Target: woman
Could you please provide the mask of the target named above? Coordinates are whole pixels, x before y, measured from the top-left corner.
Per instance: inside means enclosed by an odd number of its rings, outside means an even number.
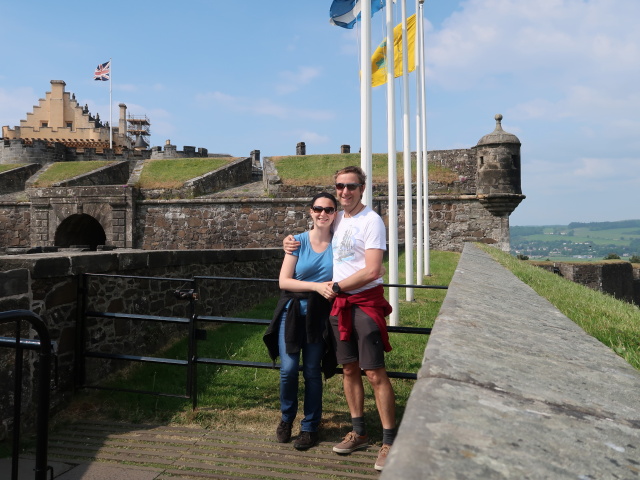
[[[304,451],[317,443],[322,410],[322,370],[328,379],[335,371],[336,363],[330,338],[331,327],[328,321],[331,299],[336,295],[332,290],[332,267],[331,228],[336,216],[337,202],[333,195],[323,192],[312,197],[309,213],[313,222],[312,229],[294,237],[300,242],[300,246],[290,255],[285,255],[280,272],[279,283],[282,292],[271,323],[263,337],[272,359],[281,358],[280,383],[281,420],[275,430],[278,443],[290,442],[292,426],[298,410],[298,368],[301,351],[303,362],[303,376],[305,381],[304,404],[304,417],[301,422],[300,434],[294,443],[294,448]]]

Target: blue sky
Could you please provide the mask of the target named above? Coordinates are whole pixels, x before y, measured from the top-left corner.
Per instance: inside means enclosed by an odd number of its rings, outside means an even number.
[[[70,0],[56,3],[35,0],[4,3],[0,20],[0,125],[15,126],[50,88],[50,79],[65,80],[67,89],[104,120],[109,118],[108,83],[92,81],[95,66],[113,58],[113,104],[126,103],[130,114],[150,116],[152,145],[163,145],[167,139],[180,148],[185,145],[208,148],[210,152],[247,156],[256,148],[265,156],[295,154],[296,142],[305,141],[308,153],[337,153],[344,143],[359,151],[360,120],[357,34],[328,24],[329,0],[247,1],[195,0],[180,3],[161,0],[91,2]],[[428,149],[470,148],[494,128],[494,114],[504,114],[503,127],[522,141],[523,192],[527,197],[511,216],[511,225],[565,224],[574,221],[609,221],[640,218],[640,33],[636,24],[640,14],[639,0],[426,0]],[[385,88],[377,87],[373,94],[374,152],[386,152]],[[374,16],[372,44],[377,45],[384,37],[382,12]],[[414,0],[407,0],[408,15],[414,12]]]

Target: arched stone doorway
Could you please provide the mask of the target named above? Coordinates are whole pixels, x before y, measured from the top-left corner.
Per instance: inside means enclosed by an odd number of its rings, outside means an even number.
[[[106,234],[101,224],[92,216],[85,214],[74,214],[63,220],[55,232],[54,245],[61,247],[69,247],[73,245],[88,245],[91,250],[96,250],[98,245],[105,245],[106,239]]]

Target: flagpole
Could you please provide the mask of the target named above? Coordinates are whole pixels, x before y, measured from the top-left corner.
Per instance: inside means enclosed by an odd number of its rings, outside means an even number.
[[[372,123],[371,114],[372,94],[371,77],[372,73],[371,58],[371,1],[361,1],[361,22],[362,26],[361,31],[361,69],[362,73],[361,84],[361,166],[365,173],[368,180],[365,189],[363,197],[363,203],[373,208],[372,199]]]
[[[405,223],[405,277],[407,284],[411,284],[413,277],[413,236],[412,219],[413,221],[411,158],[410,147],[409,96],[408,69],[408,53],[407,30],[406,0],[401,0],[402,30],[403,74],[403,154],[404,176]],[[412,288],[406,288],[406,301],[414,301],[414,292]]]
[[[424,271],[425,275],[430,276],[430,229],[429,212],[428,189],[428,156],[427,139],[426,118],[427,114],[426,103],[426,71],[425,48],[424,13],[424,0],[419,0],[418,32],[418,42],[420,54],[420,64],[421,66],[419,74],[421,81],[421,106],[422,114],[421,119],[422,123],[423,153],[422,158],[423,162],[424,204]]]
[[[419,48],[417,44],[418,39],[414,37],[414,53],[416,73],[416,172],[416,285],[422,285],[423,279],[423,229],[422,180],[422,146],[421,123],[421,98],[420,67]],[[418,16],[419,8],[419,0],[416,0],[416,22],[419,22]],[[416,23],[416,37],[418,37],[418,23]]]
[[[388,129],[387,133],[388,153],[388,216],[389,242],[389,284],[399,284],[398,257],[398,217],[397,194],[397,159],[396,136],[395,77],[395,48],[393,12],[393,2],[388,2],[386,6],[386,24],[387,36],[385,61],[386,65],[387,103],[387,123]],[[399,326],[399,287],[389,287],[389,302],[393,309],[389,317],[391,326]]]
[[[112,114],[112,75],[113,69],[112,60],[110,57],[109,64],[110,68],[109,75],[109,108],[110,112],[109,131],[110,141],[109,145],[111,150],[113,147],[113,136],[112,131],[113,127]]]

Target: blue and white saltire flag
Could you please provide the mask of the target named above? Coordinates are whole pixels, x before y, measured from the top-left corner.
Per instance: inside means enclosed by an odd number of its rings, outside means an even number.
[[[330,22],[331,24],[345,28],[352,29],[356,23],[356,21],[360,19],[361,7],[360,0],[333,0],[330,10]],[[371,13],[372,15],[383,8],[385,5],[385,0],[371,0]]]

